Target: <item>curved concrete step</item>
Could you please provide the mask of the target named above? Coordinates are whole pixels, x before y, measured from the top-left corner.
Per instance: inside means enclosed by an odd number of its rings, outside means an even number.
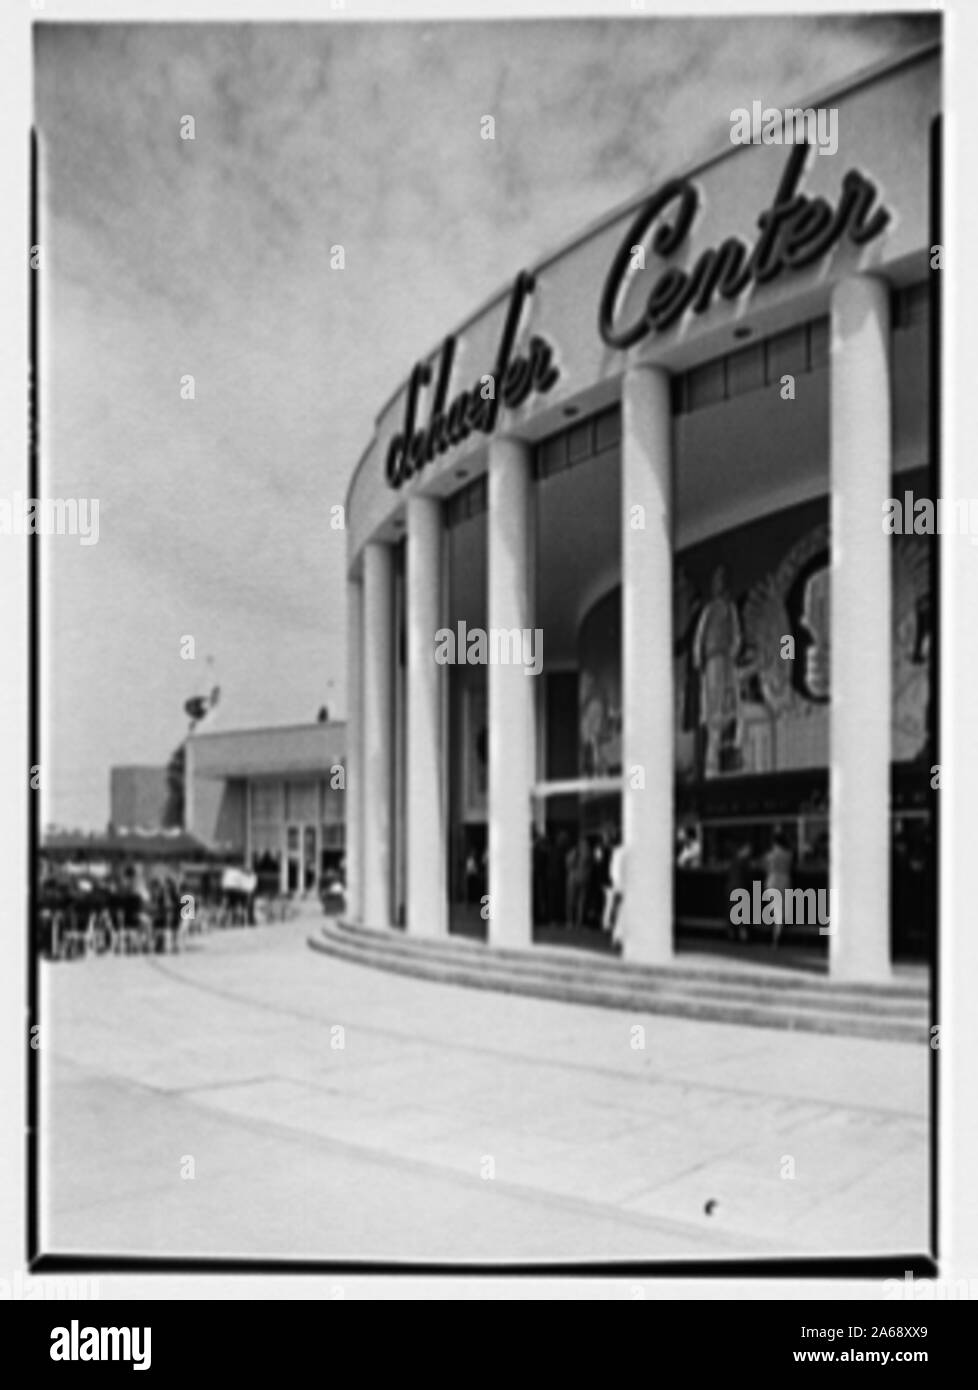
[[[928,1039],[929,1006],[926,991],[905,981],[894,987],[837,985],[817,975],[807,979],[781,973],[704,968],[631,966],[618,959],[602,959],[573,949],[536,947],[531,951],[497,950],[482,943],[454,937],[435,941],[351,926],[328,919],[319,935],[308,938],[311,948],[361,965],[446,983],[640,1012],[888,1040],[919,1042]]]
[[[698,993],[720,985],[726,995],[732,990],[751,993],[776,991],[779,997],[787,995],[801,1002],[803,995],[821,1001],[835,1000],[848,1006],[889,1011],[906,1008],[926,1012],[928,1001],[927,977],[922,969],[917,976],[897,977],[892,983],[866,986],[836,981],[819,972],[771,965],[745,965],[735,959],[695,957],[692,964],[679,961],[656,967],[623,961],[618,957],[579,949],[536,945],[530,951],[488,947],[485,942],[455,936],[437,939],[408,936],[402,931],[370,929],[327,919],[322,928],[324,937],[344,943],[358,950],[430,961],[435,960],[492,971],[516,969],[521,975],[532,972],[619,983],[624,979],[660,988],[695,989]]]
[[[896,978],[887,984],[859,984],[835,981],[823,973],[754,966],[710,964],[702,956],[694,967],[677,961],[661,967],[622,962],[621,957],[569,947],[534,945],[531,951],[487,946],[486,942],[460,936],[429,938],[410,936],[401,930],[385,930],[352,925],[335,918],[327,918],[322,929],[326,938],[345,939],[366,950],[373,946],[387,954],[420,955],[426,959],[435,957],[456,962],[466,958],[484,965],[510,963],[522,971],[528,968],[567,970],[578,976],[582,970],[591,978],[620,979],[624,970],[632,978],[659,984],[665,979],[678,985],[688,983],[700,988],[707,981],[725,986],[733,984],[758,989],[770,987],[799,994],[808,992],[854,999],[861,1005],[878,1000],[886,1005],[898,999],[927,1008],[929,997],[927,978],[922,973],[919,979]]]
[[[665,967],[658,971],[626,965],[616,958],[604,961],[576,950],[565,951],[559,960],[543,957],[538,951],[497,953],[478,943],[475,951],[456,950],[450,942],[420,941],[395,933],[388,935],[340,926],[324,927],[324,937],[382,967],[388,963],[422,961],[427,969],[436,968],[478,970],[481,980],[503,989],[511,974],[528,985],[532,980],[556,988],[563,983],[572,998],[581,986],[601,989],[633,999],[637,989],[655,994],[691,997],[701,1004],[713,1000],[728,1005],[737,1001],[754,1007],[760,1004],[814,1011],[857,1013],[865,1017],[928,1020],[927,995],[890,998],[878,992],[866,998],[854,995],[851,985],[841,990],[817,975],[807,982],[771,971],[746,978],[737,973]]]

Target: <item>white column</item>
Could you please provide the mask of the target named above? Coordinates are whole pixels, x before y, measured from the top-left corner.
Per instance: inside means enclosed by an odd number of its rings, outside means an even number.
[[[391,548],[383,543],[370,542],[363,551],[363,624],[362,633],[363,723],[361,749],[362,773],[362,839],[361,844],[363,924],[377,929],[391,926],[392,807],[393,797],[393,686],[394,677],[393,622],[393,569]]]
[[[406,667],[404,663],[406,640],[406,588],[403,562],[399,565],[397,551],[392,551],[394,566],[393,593],[393,702],[392,843],[392,922],[403,927],[406,922],[406,709]]]
[[[441,718],[443,667],[434,660],[435,636],[443,621],[441,578],[442,515],[440,501],[419,496],[407,502],[406,604],[407,646],[407,915],[407,930],[414,935],[437,936],[448,934],[446,817],[444,804],[442,766],[443,747]]]
[[[534,771],[534,678],[520,665],[491,664],[488,671],[489,807],[489,905],[488,934],[491,945],[528,948],[532,943],[531,874],[531,793]],[[522,441],[500,436],[490,443],[488,498],[488,620],[490,629],[523,629],[530,626],[531,448]]]
[[[674,841],[673,828],[674,764],[672,588],[672,431],[670,386],[666,371],[642,364],[627,371],[623,382],[621,463],[622,587],[623,817],[624,872],[621,931],[625,958],[652,964],[671,960],[673,952]]]
[[[347,585],[347,691],[345,788],[344,801],[346,884],[346,919],[352,922],[360,922],[362,915],[362,785],[363,771],[361,755],[363,682],[362,664],[363,590],[360,581],[350,580]]]
[[[833,291],[831,305],[830,457],[831,461],[831,605],[830,878],[833,912],[829,941],[831,974],[839,979],[885,980],[890,972],[890,944],[891,578],[891,544],[882,524],[882,503],[892,493],[889,286],[877,277],[855,275],[840,282]]]

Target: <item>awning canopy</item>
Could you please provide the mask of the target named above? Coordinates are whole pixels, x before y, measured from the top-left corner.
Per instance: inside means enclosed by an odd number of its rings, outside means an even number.
[[[213,857],[209,848],[194,836],[182,830],[171,832],[163,831],[143,832],[133,831],[90,834],[53,834],[44,836],[41,847],[42,854],[61,859],[72,858],[119,858],[162,859],[166,858],[205,859]]]

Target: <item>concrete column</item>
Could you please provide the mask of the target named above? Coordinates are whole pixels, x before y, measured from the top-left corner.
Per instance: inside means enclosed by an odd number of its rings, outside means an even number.
[[[347,584],[347,691],[345,789],[344,803],[346,880],[346,919],[352,923],[362,919],[362,785],[363,651],[363,590],[360,580],[350,580]]]
[[[672,428],[669,377],[662,369],[640,364],[625,373],[622,397],[622,589],[623,815],[624,873],[621,928],[625,958],[646,963],[668,962],[673,956],[674,837],[673,830],[674,773],[672,587]]]
[[[417,497],[407,502],[406,609],[407,641],[407,795],[406,799],[407,895],[407,929],[412,935],[445,936],[448,930],[446,815],[443,793],[442,686],[445,669],[434,660],[436,631],[443,625],[442,578],[442,506],[436,499]]]
[[[831,597],[830,881],[833,913],[830,928],[830,973],[838,979],[886,980],[890,971],[891,571],[891,543],[882,525],[882,502],[892,494],[889,286],[877,277],[854,275],[836,285],[831,302],[830,458],[831,462]]]
[[[393,768],[393,691],[395,654],[393,647],[393,569],[391,548],[383,543],[370,542],[363,551],[363,723],[361,749],[362,771],[362,908],[364,925],[374,928],[391,926],[391,903]]]
[[[406,925],[406,778],[407,767],[406,744],[406,581],[403,548],[400,557],[396,549],[392,551],[393,569],[393,663],[394,681],[393,696],[392,853],[392,922],[401,927]]]
[[[532,946],[531,871],[531,792],[534,776],[534,678],[520,665],[494,663],[488,668],[489,787],[488,791],[489,903],[488,935],[491,944],[510,947]],[[488,619],[490,630],[526,629],[531,625],[530,552],[532,490],[531,449],[525,442],[500,436],[490,443],[488,498]]]

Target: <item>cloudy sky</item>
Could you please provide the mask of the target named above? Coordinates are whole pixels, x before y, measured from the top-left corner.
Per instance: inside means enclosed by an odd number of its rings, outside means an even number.
[[[36,25],[36,119],[44,147],[44,491],[50,496],[100,499],[99,544],[54,538],[43,548],[46,821],[97,829],[107,822],[110,765],[164,762],[185,733],[184,699],[218,681],[223,691],[215,728],[291,723],[345,712],[344,535],[327,526],[381,406],[415,359],[520,267],[568,239],[584,224],[728,140],[732,107],[790,104],[851,72],[929,37],[928,22],[894,19],[654,20],[639,16],[612,21],[422,24]],[[330,270],[329,250],[344,245],[346,269]],[[480,139],[482,115],[494,115],[496,140]],[[179,139],[183,116],[194,116],[196,140]],[[180,379],[193,375],[197,398],[181,400]],[[183,636],[195,637],[196,660],[180,659]]]

